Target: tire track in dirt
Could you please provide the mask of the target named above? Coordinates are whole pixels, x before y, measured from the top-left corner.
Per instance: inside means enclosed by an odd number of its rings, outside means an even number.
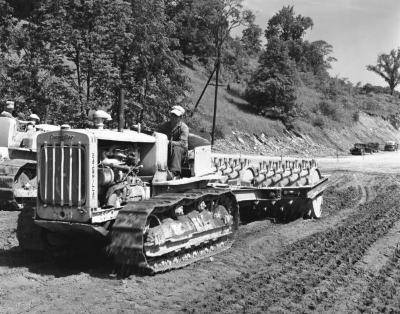
[[[246,311],[257,312],[261,311],[278,312],[301,312],[314,311],[335,295],[336,288],[342,286],[347,274],[352,270],[355,263],[360,260],[369,247],[379,238],[387,233],[396,220],[400,219],[400,214],[397,210],[398,199],[400,195],[400,189],[392,186],[390,190],[391,197],[380,196],[374,201],[361,206],[360,210],[351,215],[339,226],[322,233],[318,233],[288,246],[284,252],[273,261],[268,263],[259,269],[244,274],[233,280],[225,282],[220,289],[210,292],[204,299],[194,301],[185,308],[190,312],[213,312],[217,311],[230,312]],[[329,309],[329,303],[324,305],[324,310]]]

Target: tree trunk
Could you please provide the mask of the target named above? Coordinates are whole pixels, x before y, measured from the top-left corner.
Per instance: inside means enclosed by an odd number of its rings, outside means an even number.
[[[393,84],[389,84],[390,91],[390,95],[393,95],[394,93],[395,85]]]
[[[120,86],[119,93],[119,105],[118,124],[118,131],[121,132],[124,128],[125,121],[124,116],[124,105],[125,91],[123,86]]]
[[[45,124],[50,122],[49,119],[49,104],[50,103],[46,102],[45,107],[45,113],[44,122]]]
[[[75,58],[75,62],[77,75],[78,85],[78,93],[79,99],[81,106],[81,112],[83,112],[83,106],[81,92],[81,79],[80,62],[80,52],[78,48],[76,46],[75,48],[76,53]]]
[[[86,96],[86,106],[87,108],[90,100],[90,95],[91,79],[91,63],[89,63],[89,66],[87,76],[86,83],[87,87]]]
[[[126,63],[123,61],[120,65],[120,78],[119,95],[118,118],[118,130],[120,133],[124,129],[125,121],[125,102],[124,104],[125,100],[124,79],[124,75],[126,67]]]

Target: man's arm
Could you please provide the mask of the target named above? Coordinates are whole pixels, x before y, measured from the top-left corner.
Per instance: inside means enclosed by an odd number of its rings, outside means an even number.
[[[165,122],[163,123],[157,128],[157,132],[162,133],[168,136],[169,136],[170,130],[171,132],[170,128],[170,124],[169,122]]]
[[[183,123],[182,123],[180,127],[180,134],[179,141],[172,141],[170,142],[174,145],[178,145],[183,147],[186,148],[188,147],[188,143],[189,129],[187,125]]]

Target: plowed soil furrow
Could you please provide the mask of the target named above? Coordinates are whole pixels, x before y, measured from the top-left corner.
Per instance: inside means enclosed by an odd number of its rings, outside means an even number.
[[[276,259],[257,269],[244,274],[223,284],[221,289],[208,293],[206,297],[189,304],[186,309],[190,312],[213,312],[217,311],[230,312],[244,311],[295,312],[306,312],[315,310],[322,301],[335,293],[336,287],[343,285],[347,274],[353,269],[355,263],[360,260],[368,248],[379,238],[386,234],[396,221],[400,219],[400,213],[397,209],[400,192],[400,188],[396,186],[391,186],[384,195],[380,195],[373,201],[361,206],[358,211],[345,220],[342,224],[325,232],[315,234],[288,246],[282,254],[278,255]],[[329,309],[328,303],[324,311]]]
[[[400,249],[398,248],[394,251],[392,256],[386,264],[381,270],[378,276],[374,276],[370,278],[368,287],[362,298],[359,299],[357,303],[357,310],[362,313],[400,313],[400,291],[399,287],[400,277]]]
[[[369,282],[376,281],[374,279],[391,259],[393,256],[400,240],[399,236],[400,232],[400,221],[397,221],[387,234],[376,241],[368,250],[361,260],[355,264],[356,268],[352,269],[346,278],[345,285],[337,288],[333,300],[325,300],[325,304],[330,302],[333,304],[328,311],[331,313],[352,313],[357,312],[360,302],[367,293]],[[321,302],[321,306],[316,309],[321,311],[325,308]]]

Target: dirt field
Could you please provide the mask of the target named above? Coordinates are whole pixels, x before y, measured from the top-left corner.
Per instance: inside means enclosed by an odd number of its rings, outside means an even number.
[[[309,313],[400,312],[400,248],[396,248],[400,240],[400,213],[399,209],[400,191],[400,153],[380,153],[370,159],[361,157],[343,160],[325,159],[320,161],[324,174],[331,174],[329,187],[325,194],[323,218],[319,220],[299,220],[286,224],[274,224],[268,221],[257,221],[240,227],[238,238],[232,249],[224,253],[182,269],[148,277],[133,276],[122,280],[115,277],[112,265],[105,257],[93,259],[57,262],[42,256],[30,256],[20,251],[16,237],[16,225],[18,212],[0,212],[0,313],[96,313],[221,312],[262,312],[281,313],[298,312]]]

